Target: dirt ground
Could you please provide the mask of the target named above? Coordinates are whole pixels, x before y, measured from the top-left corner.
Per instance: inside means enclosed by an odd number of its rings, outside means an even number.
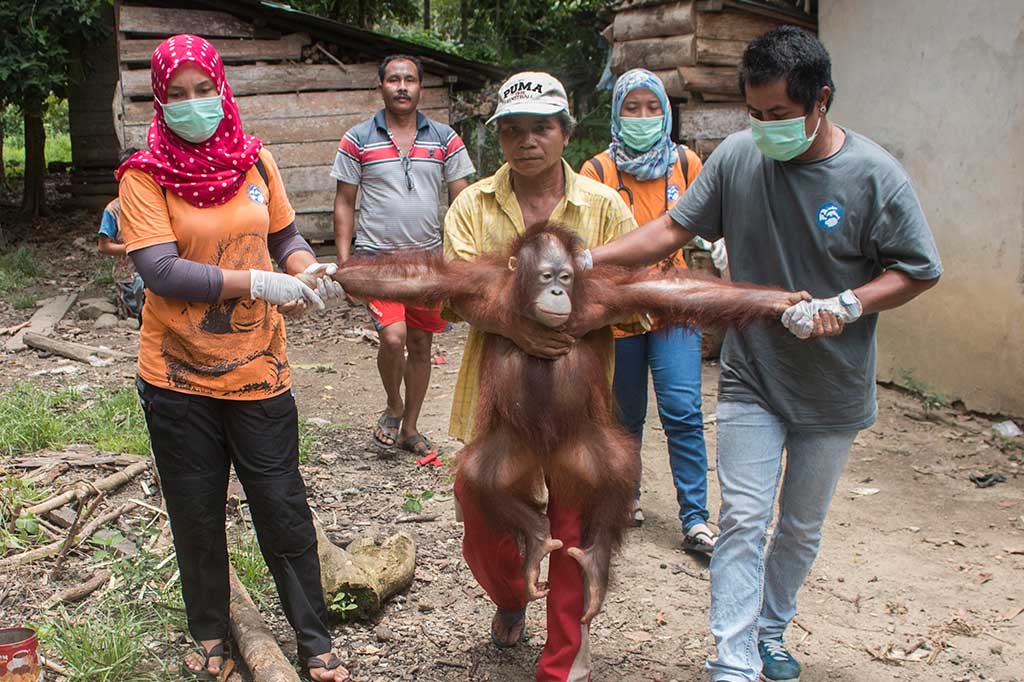
[[[1009,445],[992,436],[992,419],[944,408],[926,412],[915,396],[882,386],[879,422],[857,438],[826,524],[821,554],[800,596],[799,614],[787,637],[804,666],[804,682],[1024,680],[1024,480],[1020,477],[1024,437]],[[303,468],[316,512],[337,542],[364,533],[377,537],[401,530],[414,533],[419,548],[414,586],[392,600],[373,621],[336,627],[335,644],[360,682],[484,680],[514,682],[530,680],[543,643],[544,607],[538,602],[528,610],[528,642],[513,650],[499,651],[490,645],[487,631],[493,609],[460,557],[461,528],[454,518],[449,468],[418,467],[407,453],[382,453],[370,445],[370,426],[384,404],[375,366],[376,348],[359,334],[370,325],[363,311],[342,306],[289,326],[289,352],[301,417],[328,420],[311,461]],[[645,432],[643,498],[647,524],[631,532],[622,555],[616,559],[609,601],[591,629],[595,681],[704,681],[703,663],[714,647],[707,626],[709,580],[706,562],[683,551],[663,432],[655,419]],[[113,293],[92,283],[99,262],[92,246],[92,216],[71,216],[59,235],[39,235],[37,246],[51,257],[52,275],[41,294],[78,290],[80,298]],[[29,351],[0,356],[0,391],[26,379],[51,389],[72,385],[130,387],[134,367],[127,361],[98,369]],[[446,438],[449,407],[466,329],[460,328],[436,338],[436,352],[447,361],[435,367],[420,427],[451,455],[459,446]],[[77,320],[74,307],[57,329],[60,337],[133,352],[139,333],[124,328],[97,332],[89,321]],[[712,467],[709,474],[712,520],[720,503],[714,467],[717,365],[704,366],[705,430]],[[407,493],[436,492],[423,506],[424,514],[438,514],[436,522],[394,525]],[[1005,473],[1008,481],[982,490],[968,479],[970,473]],[[1,301],[0,327],[21,322],[30,314]],[[294,650],[279,614],[269,614],[286,654]],[[36,373],[69,365],[71,374]]]

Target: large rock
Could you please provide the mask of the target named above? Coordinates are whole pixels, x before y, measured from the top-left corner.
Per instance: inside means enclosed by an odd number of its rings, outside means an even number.
[[[116,306],[108,300],[99,298],[82,299],[78,312],[79,319],[88,320],[95,320],[106,314],[115,314],[117,311]]]
[[[136,330],[140,329],[140,325],[138,319],[134,318],[123,319],[118,321],[118,326],[122,328],[132,330]]]
[[[119,321],[115,314],[108,313],[102,313],[96,320],[94,327],[96,329],[111,329],[118,326]]]

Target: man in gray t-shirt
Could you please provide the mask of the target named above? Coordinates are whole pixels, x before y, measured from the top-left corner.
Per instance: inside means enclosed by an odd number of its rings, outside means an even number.
[[[391,55],[379,67],[379,88],[385,106],[377,114],[347,131],[341,139],[331,174],[337,181],[334,220],[338,266],[348,259],[354,242],[356,253],[371,254],[396,251],[441,249],[442,233],[439,212],[445,190],[452,201],[467,185],[474,168],[462,140],[448,125],[432,120],[417,110],[422,86],[422,66],[413,56]],[[367,306],[380,338],[378,367],[387,398],[386,406],[373,431],[374,440],[383,447],[397,446],[414,453],[421,462],[436,461],[436,446],[418,431],[417,422],[430,380],[432,334],[443,330],[447,323],[440,317],[440,306],[412,306],[393,301],[371,300]],[[357,222],[355,209],[357,192],[362,191]]]
[[[780,27],[754,40],[744,52],[740,73],[752,129],[731,135],[711,154],[700,175],[670,213],[591,253],[593,263],[627,265],[656,262],[698,235],[710,241],[725,237],[734,280],[808,292],[808,299],[785,312],[781,324],[729,330],[722,353],[718,419],[718,473],[722,490],[721,535],[711,561],[711,627],[718,655],[707,663],[713,682],[754,682],[761,673],[769,681],[798,680],[801,667],[783,645],[783,633],[796,612],[796,597],[817,553],[825,515],[856,434],[875,421],[875,334],[878,312],[904,304],[935,284],[943,271],[934,240],[906,172],[892,156],[865,137],[834,124],[827,117],[834,90],[829,55],[815,37],[794,27]],[[784,477],[776,529],[766,551],[762,541],[771,520],[779,479]]]

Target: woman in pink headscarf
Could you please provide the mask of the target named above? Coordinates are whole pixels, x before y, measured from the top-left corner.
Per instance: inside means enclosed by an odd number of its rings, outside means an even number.
[[[155,114],[148,135],[149,150],[136,153],[118,169],[121,223],[126,249],[148,289],[143,312],[137,383],[171,524],[190,632],[201,648],[184,657],[183,673],[198,680],[215,680],[224,663],[230,597],[225,529],[225,492],[232,463],[246,492],[261,550],[277,586],[284,613],[295,630],[299,656],[308,679],[341,682],[349,676],[331,650],[314,528],[298,463],[297,412],[291,386],[280,305],[317,305],[343,294],[328,276],[333,266],[321,266],[294,226],[294,214],[274,160],[258,138],[246,134],[219,55],[211,44],[198,36],[178,35],[164,41],[153,53],[151,67]],[[316,292],[293,275],[311,273],[319,282]],[[272,257],[284,272],[274,272]]]

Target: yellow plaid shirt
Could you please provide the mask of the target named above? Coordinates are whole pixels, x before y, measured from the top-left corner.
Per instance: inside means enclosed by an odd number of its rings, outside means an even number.
[[[503,251],[513,239],[526,231],[521,209],[513,191],[510,168],[506,163],[493,176],[478,181],[460,193],[446,214],[444,247],[446,258],[472,260],[483,254]],[[550,220],[564,225],[578,234],[588,249],[607,243],[637,227],[635,220],[622,198],[611,188],[578,174],[563,160],[565,183],[565,195],[552,212]],[[454,394],[449,435],[464,442],[472,439],[484,334],[471,328],[464,351]]]

